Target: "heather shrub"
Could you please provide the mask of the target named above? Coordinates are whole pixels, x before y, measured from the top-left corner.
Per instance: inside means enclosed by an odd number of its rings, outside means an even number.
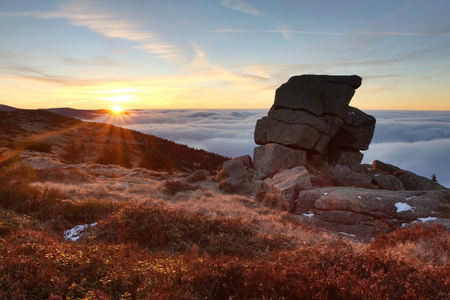
[[[85,150],[85,146],[81,143],[76,141],[72,137],[69,141],[62,149],[60,156],[63,160],[69,163],[71,163],[82,162],[84,158],[86,149]]]
[[[159,150],[157,149],[145,149],[142,154],[142,156],[138,166],[142,168],[160,170],[169,170],[174,168],[174,166],[172,162],[170,157]]]
[[[180,192],[197,190],[200,189],[200,186],[191,184],[183,181],[171,180],[166,180],[163,185],[163,190],[161,191],[165,194],[173,196]]]
[[[119,201],[100,199],[85,199],[87,200],[69,201],[64,201],[61,206],[56,208],[59,214],[58,217],[63,219],[72,224],[92,223],[101,219],[105,218],[111,214],[119,210],[127,205],[124,201]]]
[[[89,183],[94,181],[94,177],[85,171],[78,168],[70,167],[65,168],[41,169],[35,171],[38,179],[42,181],[50,181],[62,183],[73,183],[71,184],[80,183]]]
[[[153,250],[176,251],[184,251],[189,249],[195,244],[202,250],[214,255],[223,254],[246,256],[258,255],[269,249],[277,249],[287,244],[283,239],[269,236],[261,236],[247,224],[238,219],[214,218],[197,213],[189,213],[180,209],[172,209],[143,203],[136,206],[127,206],[98,223],[95,229],[97,237],[103,240],[115,243],[131,242]]]
[[[135,234],[131,239],[122,238],[122,244],[109,244],[94,239],[85,244],[63,242],[44,232],[27,229],[6,235],[0,242],[0,254],[2,261],[0,276],[0,297],[7,299],[51,299],[82,298],[109,299],[307,299],[448,299],[450,271],[448,266],[427,265],[425,261],[419,265],[412,265],[385,255],[377,249],[357,252],[349,242],[338,240],[290,249],[279,249],[264,256],[238,256],[217,254],[211,255],[200,246],[193,246],[186,252],[151,252],[126,242],[132,240],[141,242]],[[244,240],[234,239],[235,246],[239,246]],[[160,228],[147,232],[157,235]],[[172,213],[162,209],[160,216]],[[142,207],[138,208],[147,214],[151,212]]]
[[[40,152],[47,153],[51,153],[52,151],[52,145],[48,143],[30,142],[32,143],[27,143],[20,147],[28,150]]]
[[[405,228],[399,229],[387,235],[378,235],[369,247],[370,250],[383,252],[399,259],[409,260],[411,263],[416,260],[425,261],[433,264],[444,265],[450,263],[450,234],[442,225],[425,226],[422,224],[415,224]]]

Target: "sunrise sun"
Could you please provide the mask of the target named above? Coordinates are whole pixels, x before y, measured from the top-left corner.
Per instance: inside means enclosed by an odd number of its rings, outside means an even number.
[[[116,114],[120,114],[123,113],[123,109],[119,104],[115,104],[111,109],[112,113]]]

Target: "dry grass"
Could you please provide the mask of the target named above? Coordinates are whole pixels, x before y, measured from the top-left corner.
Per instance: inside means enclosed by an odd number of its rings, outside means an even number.
[[[0,193],[21,190],[10,202],[0,199],[0,256],[2,260],[0,276],[0,298],[59,299],[63,298],[124,299],[314,299],[447,299],[450,286],[449,250],[450,246],[450,234],[441,228],[417,226],[403,229],[388,235],[377,237],[372,243],[360,243],[299,225],[293,215],[266,206],[249,197],[223,194],[217,188],[217,183],[210,180],[199,182],[199,189],[182,181],[185,175],[181,174],[90,164],[69,165],[66,169],[55,159],[41,159],[36,155],[27,157],[26,162],[35,168],[14,161],[2,167]],[[76,225],[99,222],[76,243],[63,240],[61,232]],[[168,182],[176,182],[175,193],[167,193]]]

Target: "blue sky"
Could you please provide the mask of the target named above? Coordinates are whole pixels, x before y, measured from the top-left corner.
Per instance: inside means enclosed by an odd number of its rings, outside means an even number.
[[[23,108],[69,107],[78,108],[108,108],[117,103],[127,108],[269,108],[273,101],[275,89],[296,74],[358,74],[364,79],[353,100],[351,105],[364,109],[450,110],[450,0],[402,1],[328,0],[301,1],[181,0],[152,1],[96,0],[86,1],[16,0],[0,2],[0,87],[0,103]]]

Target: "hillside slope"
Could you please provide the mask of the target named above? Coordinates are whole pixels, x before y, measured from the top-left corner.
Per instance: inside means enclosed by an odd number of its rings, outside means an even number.
[[[30,148],[44,152],[50,152],[60,155],[68,162],[93,162],[103,164],[116,164],[128,167],[134,167],[138,166],[153,169],[167,170],[172,169],[191,172],[197,169],[216,170],[227,158],[223,156],[205,151],[191,148],[165,139],[112,125],[99,123],[87,122],[43,110],[14,110],[9,112],[0,111],[0,146],[21,150]]]

